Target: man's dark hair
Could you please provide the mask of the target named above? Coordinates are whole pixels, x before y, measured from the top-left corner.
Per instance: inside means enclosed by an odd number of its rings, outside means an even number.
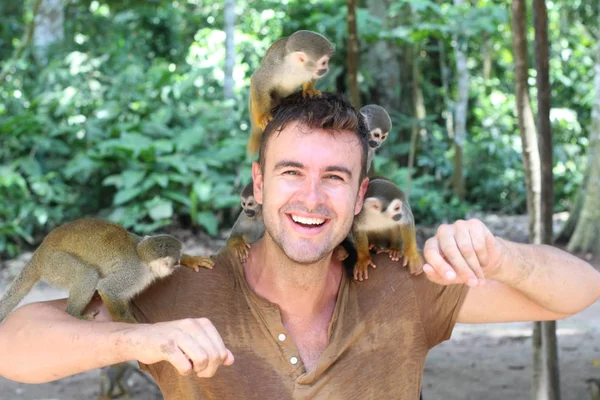
[[[304,96],[301,91],[286,97],[275,107],[271,111],[273,117],[262,134],[258,162],[264,172],[265,152],[269,140],[273,133],[279,134],[289,122],[296,122],[309,129],[319,129],[336,133],[342,131],[349,131],[354,133],[359,140],[361,147],[361,170],[359,182],[366,177],[366,166],[368,146],[367,142],[368,132],[363,118],[359,112],[341,95],[329,92],[322,92],[320,96]]]

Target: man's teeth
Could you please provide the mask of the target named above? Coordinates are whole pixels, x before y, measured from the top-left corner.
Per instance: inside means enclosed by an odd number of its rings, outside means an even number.
[[[291,216],[293,220],[293,221],[299,223],[307,225],[319,225],[323,223],[324,223],[325,219],[317,218],[310,218],[293,215]]]

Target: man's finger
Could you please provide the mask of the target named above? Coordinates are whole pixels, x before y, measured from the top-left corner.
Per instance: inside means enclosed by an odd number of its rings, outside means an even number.
[[[199,321],[202,328],[208,344],[205,348],[209,356],[209,360],[208,365],[199,376],[206,377],[212,377],[228,357],[228,353],[220,335],[212,323],[207,319],[200,319]]]
[[[466,261],[459,249],[456,240],[456,231],[452,230],[446,230],[438,234],[439,245],[442,256],[446,259],[457,274],[462,282],[472,286],[477,285],[477,278]]]
[[[444,257],[443,258],[439,246],[438,238],[434,237],[427,240],[424,246],[423,253],[424,257],[426,261],[436,272],[438,274],[446,280],[451,281],[456,278],[456,273],[452,267],[446,261]]]
[[[464,223],[457,223],[456,226],[455,240],[458,248],[461,254],[471,270],[475,274],[476,278],[474,279],[484,279],[484,274],[482,269],[472,241],[479,235],[475,228],[472,232],[468,224]],[[476,285],[478,281],[471,281],[469,284]]]
[[[186,375],[192,370],[193,366],[191,361],[186,356],[181,349],[178,348],[174,351],[170,352],[167,359],[176,369],[181,375]]]
[[[453,283],[439,275],[437,271],[430,265],[426,263],[423,267],[423,270],[429,280],[435,283],[442,285],[447,285]]]

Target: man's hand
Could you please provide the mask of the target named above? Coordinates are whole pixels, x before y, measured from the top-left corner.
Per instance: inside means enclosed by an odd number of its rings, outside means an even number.
[[[191,319],[179,320],[153,324],[143,324],[135,325],[116,334],[122,335],[117,342],[121,345],[126,358],[138,360],[145,364],[151,364],[161,361],[169,361],[181,374],[186,375],[192,370],[200,377],[212,377],[221,365],[230,366],[234,361],[233,354],[226,348],[218,332],[211,322],[207,318]]]
[[[495,238],[489,230],[480,220],[473,219],[466,221],[460,220],[450,225],[444,224],[439,227],[435,236],[427,240],[424,247],[424,256],[426,263],[422,269],[431,281],[444,285],[463,283],[471,286],[484,285],[486,279],[494,275],[501,265],[504,254],[501,241]]]

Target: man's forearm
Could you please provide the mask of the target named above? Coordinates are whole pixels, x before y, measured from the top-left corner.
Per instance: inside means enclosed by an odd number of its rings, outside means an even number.
[[[7,318],[0,326],[0,376],[26,383],[40,383],[50,381],[115,363],[126,361],[118,345],[120,332],[131,326],[123,323],[84,321],[73,317],[53,305],[46,303],[37,303],[22,307]]]
[[[600,298],[600,273],[586,262],[562,250],[546,245],[525,245],[506,241],[499,239],[507,250],[505,260],[496,275],[491,278],[502,282],[518,290],[536,303],[548,310],[563,314],[572,314],[582,310]]]

